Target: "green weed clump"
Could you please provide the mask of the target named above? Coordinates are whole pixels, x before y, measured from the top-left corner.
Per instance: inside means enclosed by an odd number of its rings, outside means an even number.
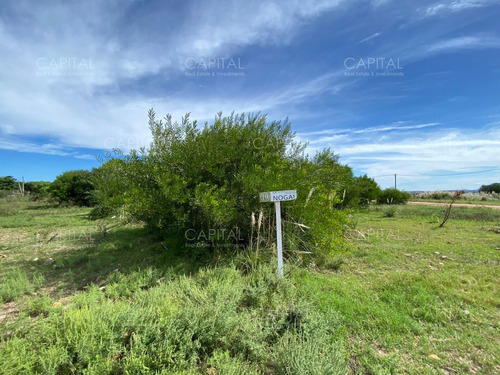
[[[384,207],[383,212],[384,216],[389,218],[396,217],[398,213],[398,211],[396,207],[392,206],[386,206],[388,207]]]
[[[339,319],[336,314],[321,314],[305,298],[299,296],[291,282],[277,277],[274,269],[263,265],[246,275],[232,267],[201,270],[196,276],[180,276],[168,271],[162,275],[157,271],[145,270],[127,275],[118,275],[103,290],[96,286],[72,298],[69,304],[63,308],[51,308],[45,318],[28,328],[20,324],[14,335],[0,342],[0,362],[4,374],[33,373],[57,374],[63,373],[107,374],[111,373],[206,374],[253,374],[271,373],[282,374],[343,374],[347,371],[344,350],[344,338],[339,332]],[[130,290],[119,286],[129,282],[132,286]],[[47,303],[40,303],[44,312]]]
[[[0,302],[8,302],[27,294],[33,293],[37,289],[41,287],[43,283],[43,276],[36,274],[30,278],[26,272],[19,270],[14,270],[2,277],[0,281]]]

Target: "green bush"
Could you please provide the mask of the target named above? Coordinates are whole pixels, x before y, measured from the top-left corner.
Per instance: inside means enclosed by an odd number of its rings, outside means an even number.
[[[479,190],[479,192],[483,192],[492,193],[492,192],[496,193],[500,193],[500,183],[492,183],[494,184],[486,185],[482,185]]]
[[[382,191],[376,201],[380,204],[406,204],[412,197],[411,193],[410,193],[393,188],[389,188]]]
[[[49,189],[51,196],[59,200],[60,203],[64,202],[80,206],[90,206],[93,202],[93,198],[92,194],[94,187],[92,180],[91,172],[84,170],[73,170],[65,172],[58,176],[51,185]]]
[[[11,176],[7,176],[3,177],[0,177],[0,191],[9,191],[18,190],[18,185],[16,179]]]
[[[25,192],[29,192],[30,195],[34,200],[46,198],[50,195],[50,188],[52,183],[51,182],[43,181],[32,181],[25,183]]]
[[[282,204],[284,225],[302,225],[293,243],[298,251],[311,244],[318,251],[329,253],[347,245],[342,235],[349,221],[345,211],[339,210],[353,181],[352,169],[339,163],[338,156],[328,149],[311,158],[304,154],[305,146],[293,142],[294,136],[287,121],[269,123],[264,115],[233,115],[224,118],[219,112],[213,124],[200,127],[186,116],[180,124],[172,122],[170,115],[160,122],[156,120],[153,110],[149,114],[149,126],[154,138],[149,149],[134,150],[128,155],[111,158],[95,172],[97,188],[95,194],[97,205],[94,211],[96,217],[122,210],[135,219],[143,221],[152,229],[180,239],[180,245],[201,245],[196,251],[203,253],[206,249],[231,250],[256,245],[257,238],[265,246],[274,242],[274,213],[273,203],[259,203],[259,192],[289,189],[297,189],[298,200]],[[251,215],[257,217],[261,211],[263,223],[259,234]]]
[[[377,200],[381,192],[381,190],[379,186],[373,178],[369,178],[366,174],[355,178],[353,180],[351,189],[347,193],[349,202],[351,206],[360,206],[365,207],[371,202]]]

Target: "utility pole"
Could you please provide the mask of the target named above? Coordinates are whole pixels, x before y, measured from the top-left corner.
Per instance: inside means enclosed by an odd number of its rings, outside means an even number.
[[[25,193],[24,186],[25,188],[25,184],[24,177],[22,177],[22,184],[21,186],[21,182],[18,182],[20,194],[24,197]]]
[[[397,174],[394,174],[394,188],[397,189]]]

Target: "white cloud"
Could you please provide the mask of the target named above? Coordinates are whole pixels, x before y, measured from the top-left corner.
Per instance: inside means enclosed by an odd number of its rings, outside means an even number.
[[[461,11],[467,9],[484,7],[495,3],[495,1],[489,0],[456,0],[452,1],[437,3],[429,7],[425,8],[424,12],[424,16],[433,16],[445,13],[456,12]]]
[[[495,48],[500,48],[500,38],[487,36],[465,36],[439,41],[434,43],[427,47],[427,52],[430,53],[451,51],[453,50],[472,49]]]
[[[391,136],[374,138],[373,135],[358,133],[354,131],[342,138],[336,139],[325,136],[315,138],[313,134],[308,137],[301,136],[304,141],[314,139],[307,151],[310,153],[329,147],[341,156],[342,161],[356,167],[360,171],[374,177],[384,187],[392,186],[394,172],[401,176],[401,181],[416,190],[425,190],[459,188],[475,188],[475,181],[483,177],[488,179],[493,177],[500,178],[500,168],[495,172],[489,170],[493,167],[498,167],[498,151],[500,147],[500,129],[489,124],[480,129],[462,130],[446,130],[430,127],[423,133],[414,133],[408,124],[403,132],[398,132]],[[489,171],[477,176],[465,177],[455,174],[461,171]],[[373,127],[372,129],[382,129],[385,127]],[[443,177],[449,174],[453,177]],[[417,125],[414,129],[419,129]]]
[[[150,29],[137,31],[130,24],[121,25],[134,2],[103,1],[88,1],[84,6],[78,3],[62,3],[56,6],[20,1],[16,6],[19,18],[0,20],[0,48],[4,49],[0,74],[0,110],[5,116],[0,131],[4,134],[24,136],[49,136],[70,147],[102,148],[105,142],[114,139],[118,143],[135,139],[137,144],[150,138],[146,125],[147,108],[155,107],[158,114],[171,113],[177,118],[189,111],[199,120],[211,119],[217,110],[263,111],[277,108],[285,104],[298,103],[314,95],[341,90],[333,74],[325,74],[309,81],[296,82],[258,97],[219,98],[215,96],[204,100],[185,95],[126,94],[121,88],[149,75],[162,74],[166,82],[181,75],[186,57],[231,56],[244,46],[286,43],[307,21],[339,6],[343,1],[285,1],[255,4],[242,2],[230,7],[218,2],[210,2],[200,6],[192,5],[187,20],[173,33]],[[91,65],[78,70],[61,62],[73,59],[91,61]],[[55,60],[53,69],[44,69]],[[40,152],[51,152],[40,147]],[[37,150],[31,146],[23,149]],[[7,147],[4,142],[0,147]]]
[[[309,132],[301,132],[297,134],[304,137],[311,136],[328,134],[328,135],[345,133],[350,135],[367,133],[382,132],[393,131],[410,130],[419,129],[436,126],[440,123],[435,122],[431,123],[418,124],[404,125],[408,122],[403,121],[400,121],[389,124],[383,125],[354,130],[346,129],[343,130],[339,129],[327,129],[319,131]]]
[[[369,41],[381,35],[380,31],[375,33],[357,42],[356,44],[361,44]]]

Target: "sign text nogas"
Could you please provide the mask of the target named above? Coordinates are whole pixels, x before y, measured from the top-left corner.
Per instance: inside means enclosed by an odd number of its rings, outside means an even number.
[[[297,194],[296,190],[285,190],[287,191],[282,191],[266,192],[260,193],[260,201],[263,202],[273,202],[286,201],[295,200],[297,196]]]

